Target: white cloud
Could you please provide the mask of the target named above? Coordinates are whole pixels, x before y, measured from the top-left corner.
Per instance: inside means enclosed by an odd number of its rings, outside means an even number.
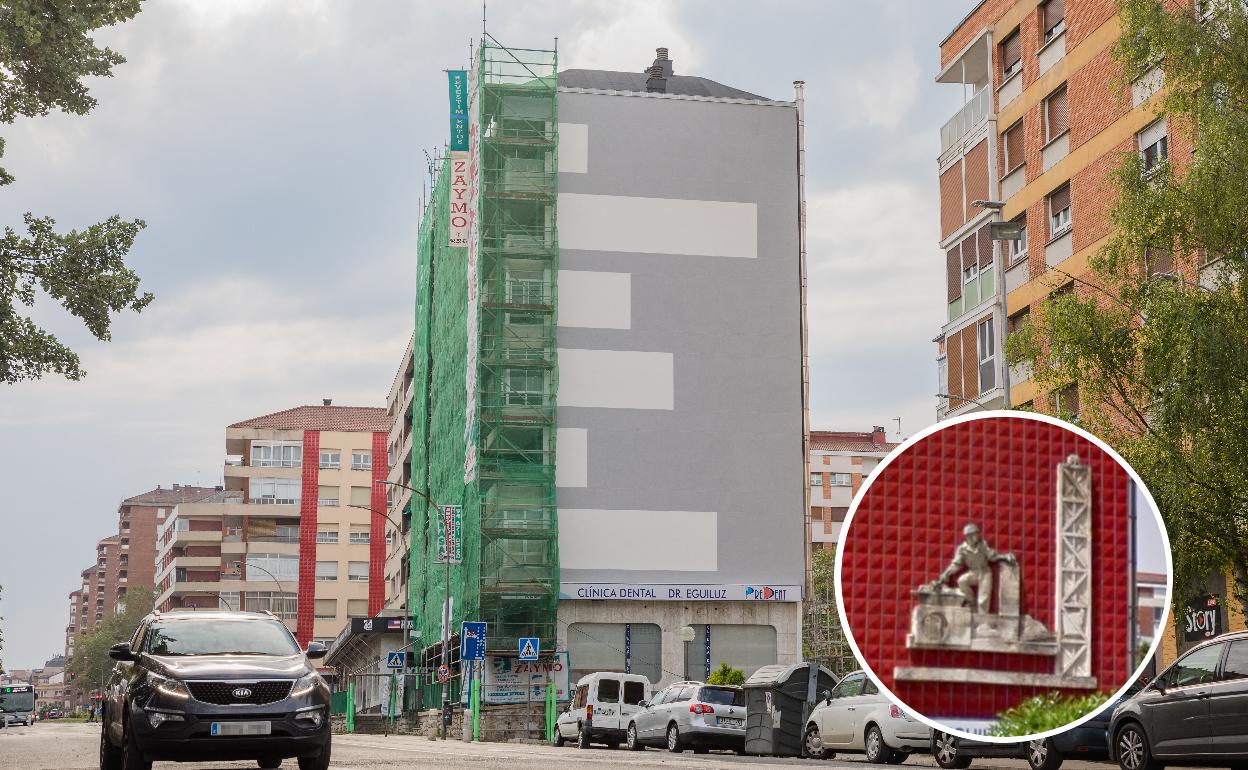
[[[852,69],[844,69],[821,81],[831,90],[830,104],[835,105],[835,109],[827,115],[841,128],[872,128],[895,129],[899,127],[917,101],[922,71],[912,50],[900,48],[875,51],[878,58],[855,62]]]
[[[550,25],[560,33],[560,68],[599,69],[626,71],[641,71],[653,61],[656,47],[668,47],[675,64],[677,74],[696,72],[703,62],[700,46],[676,19],[676,5],[662,0],[632,0],[604,3],[594,0],[561,1],[526,5],[546,6],[555,15],[557,22]]]

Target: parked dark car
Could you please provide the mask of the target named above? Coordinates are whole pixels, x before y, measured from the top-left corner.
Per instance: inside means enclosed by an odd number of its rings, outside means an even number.
[[[1109,760],[1108,733],[1111,716],[1118,704],[1123,703],[1142,687],[1134,684],[1119,700],[1107,706],[1086,722],[1047,738],[1017,743],[992,743],[965,739],[942,732],[933,731],[931,739],[931,752],[938,765],[946,770],[968,768],[974,758],[1024,758],[1033,770],[1058,770],[1066,758],[1090,761]]]
[[[1239,768],[1248,767],[1248,631],[1220,636],[1189,651],[1135,695],[1122,703],[1113,715],[1110,727],[1112,757],[1125,770],[1157,770],[1167,764],[1189,764]]]
[[[150,770],[153,761],[256,760],[261,768],[278,768],[284,758],[297,757],[300,770],[327,770],[330,761],[329,688],[308,660],[325,656],[325,646],[313,642],[305,653],[282,622],[269,613],[184,611],[147,615],[129,641],[113,646],[109,655],[117,661],[104,693],[100,753],[100,770]]]

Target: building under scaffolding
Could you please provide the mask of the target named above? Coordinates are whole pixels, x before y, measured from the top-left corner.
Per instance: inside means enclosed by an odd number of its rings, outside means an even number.
[[[458,632],[463,621],[485,621],[491,659],[515,658],[520,637],[538,637],[543,658],[557,650],[572,680],[589,669],[643,672],[656,684],[706,676],[706,666],[727,662],[744,669],[800,659],[805,500],[802,257],[799,242],[798,103],[771,100],[699,77],[675,75],[665,50],[645,72],[558,71],[556,51],[504,48],[488,38],[476,51],[468,84],[468,152],[442,157],[419,231],[412,438],[408,608],[413,617],[420,706],[435,706],[445,695],[431,672],[450,663],[449,700],[459,700]],[[448,517],[445,506],[462,506],[461,561],[440,561]],[[468,225],[462,241],[453,222],[466,212]]]

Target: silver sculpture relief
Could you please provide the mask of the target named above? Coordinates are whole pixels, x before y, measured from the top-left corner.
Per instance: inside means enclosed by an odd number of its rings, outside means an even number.
[[[951,561],[938,578],[919,587],[912,594],[919,600],[912,612],[911,632],[907,638],[907,646],[913,648],[948,649],[1047,655],[1057,655],[1058,647],[1054,634],[1037,620],[1020,612],[1021,579],[1018,561],[1012,553],[999,553],[983,539],[979,526],[969,522],[963,529],[964,541],[958,544]],[[957,588],[948,585],[948,580],[956,576]],[[995,588],[996,612],[991,611]]]
[[[991,547],[976,524],[968,523],[963,529],[963,541],[957,545],[950,563],[938,577],[911,592],[918,602],[912,609],[910,630],[905,643],[911,649],[956,650],[1050,656],[1054,658],[1053,674],[925,666],[895,668],[897,680],[961,682],[972,680],[989,683],[1074,688],[1096,688],[1097,680],[1091,674],[1092,553],[1091,548],[1091,469],[1074,454],[1056,466],[1056,496],[1057,531],[1056,632],[1049,630],[1042,622],[1021,611],[1022,578],[1017,558],[1011,553],[1000,553]]]

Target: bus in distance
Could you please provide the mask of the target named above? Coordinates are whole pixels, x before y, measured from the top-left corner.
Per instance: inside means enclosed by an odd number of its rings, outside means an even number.
[[[20,723],[28,726],[33,723],[33,714],[35,703],[35,693],[32,684],[25,683],[0,685],[0,718],[8,724],[15,724]]]

